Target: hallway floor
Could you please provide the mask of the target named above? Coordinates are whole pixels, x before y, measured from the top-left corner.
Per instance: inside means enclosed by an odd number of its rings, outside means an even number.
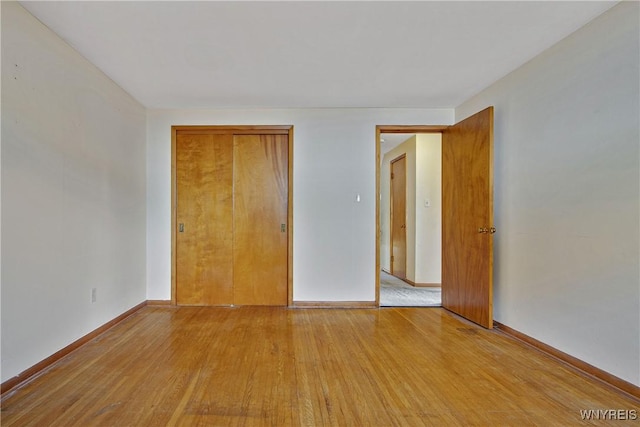
[[[380,306],[387,307],[437,307],[441,306],[441,288],[437,287],[415,287],[381,270],[380,275]]]

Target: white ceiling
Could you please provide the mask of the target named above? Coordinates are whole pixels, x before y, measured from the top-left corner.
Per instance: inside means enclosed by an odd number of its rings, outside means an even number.
[[[613,6],[616,2],[415,2],[307,2],[248,2],[244,1],[164,2],[26,2],[22,5],[148,108],[291,108],[380,107],[453,108]]]

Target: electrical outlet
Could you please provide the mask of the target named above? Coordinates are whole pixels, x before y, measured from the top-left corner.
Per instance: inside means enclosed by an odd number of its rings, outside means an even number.
[[[97,300],[97,288],[92,288],[91,291],[91,303],[95,303]]]

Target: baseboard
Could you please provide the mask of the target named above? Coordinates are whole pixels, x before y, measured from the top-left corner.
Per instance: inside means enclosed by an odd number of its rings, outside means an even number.
[[[407,278],[400,278],[396,276],[395,276],[390,272],[384,269],[382,269],[382,271],[390,275],[391,275],[397,279],[401,280],[410,285],[414,287],[434,287],[441,288],[441,283],[417,283]]]
[[[440,288],[441,287],[441,283],[417,283],[412,281],[408,279],[402,279],[406,282],[411,285],[415,287],[436,287]]]
[[[172,301],[170,300],[147,300],[147,305],[152,306],[163,306],[172,305]]]
[[[340,301],[336,302],[330,301],[331,302],[300,301],[294,301],[292,305],[288,308],[379,308],[375,301]]]
[[[614,388],[618,391],[631,396],[636,399],[640,400],[640,387],[637,386],[579,359],[527,335],[511,328],[494,320],[494,328],[520,341],[525,343],[546,354],[578,370],[582,373],[599,380]]]
[[[147,305],[147,301],[144,301],[82,337],[50,356],[34,365],[16,376],[7,380],[0,385],[0,396],[19,386],[54,363],[111,328]]]

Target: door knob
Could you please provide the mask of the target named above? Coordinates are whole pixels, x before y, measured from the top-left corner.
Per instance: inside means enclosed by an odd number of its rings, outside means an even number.
[[[482,227],[478,228],[478,233],[483,234],[495,234],[497,230],[496,229],[495,227],[485,228],[487,227]]]
[[[184,232],[184,223],[180,223],[179,226],[179,232],[182,233]]]

